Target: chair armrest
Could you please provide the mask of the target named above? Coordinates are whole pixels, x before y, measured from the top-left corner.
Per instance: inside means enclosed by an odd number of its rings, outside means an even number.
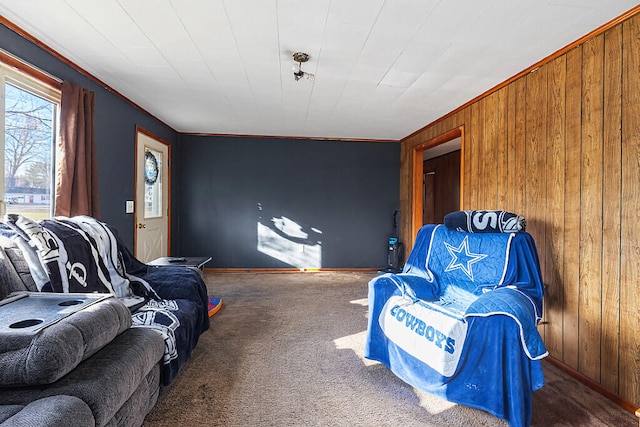
[[[370,283],[376,286],[395,286],[406,296],[414,300],[433,301],[440,297],[441,291],[439,287],[436,283],[428,281],[425,277],[406,273],[395,274],[389,273],[372,279]]]
[[[536,310],[534,301],[527,295],[518,289],[508,287],[504,287],[485,293],[480,296],[468,307],[464,317],[484,317],[486,318],[497,315],[502,315],[510,317],[519,325],[521,342],[524,350],[530,359],[535,360],[546,357],[548,353],[543,341],[536,327],[537,323],[540,319],[536,316]]]

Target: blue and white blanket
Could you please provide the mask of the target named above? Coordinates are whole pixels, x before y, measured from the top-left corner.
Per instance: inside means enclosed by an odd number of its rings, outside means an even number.
[[[544,378],[538,361],[548,354],[536,326],[541,317],[543,288],[535,244],[528,233],[510,233],[476,234],[453,231],[443,226],[428,225],[421,229],[402,273],[381,275],[369,283],[369,326],[364,357],[383,362],[398,376],[413,386],[455,402],[484,409],[514,425],[527,425],[531,415],[531,392],[544,384]]]

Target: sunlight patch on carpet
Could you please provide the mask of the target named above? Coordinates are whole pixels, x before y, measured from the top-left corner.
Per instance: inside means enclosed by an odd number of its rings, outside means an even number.
[[[366,366],[370,366],[374,365],[379,364],[379,362],[367,359],[364,356],[364,349],[366,338],[366,330],[359,333],[354,334],[342,337],[334,340],[333,342],[337,350],[338,349],[345,349],[352,350],[363,363]]]
[[[421,391],[414,387],[413,389],[420,402],[420,406],[432,414],[438,414],[457,406],[455,403],[449,402]]]

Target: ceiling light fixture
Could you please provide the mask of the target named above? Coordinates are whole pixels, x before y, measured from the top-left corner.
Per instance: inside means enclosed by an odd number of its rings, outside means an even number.
[[[308,61],[310,57],[307,53],[299,52],[294,52],[293,57],[294,61],[298,63],[298,65],[293,67],[293,74],[296,81],[300,80],[303,77],[310,80],[314,80],[314,75],[310,73],[303,72],[301,69],[301,64]]]

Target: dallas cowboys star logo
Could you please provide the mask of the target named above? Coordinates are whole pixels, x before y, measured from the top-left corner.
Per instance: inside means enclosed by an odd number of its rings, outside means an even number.
[[[452,258],[445,270],[446,272],[461,269],[473,282],[474,280],[472,266],[475,263],[480,261],[488,256],[487,254],[479,254],[470,252],[468,246],[468,236],[465,236],[465,238],[457,248],[445,242],[444,243]]]

